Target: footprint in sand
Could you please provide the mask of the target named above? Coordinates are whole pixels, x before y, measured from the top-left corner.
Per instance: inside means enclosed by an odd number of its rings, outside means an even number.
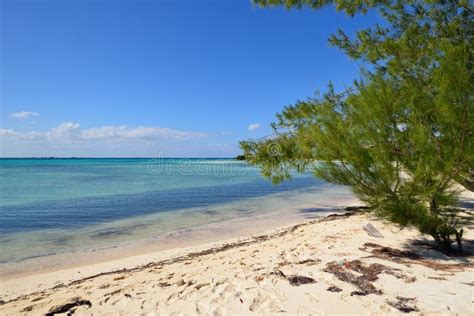
[[[208,311],[209,311],[207,305],[205,304],[200,302],[196,302],[196,306],[195,311],[196,309],[197,314],[201,315],[205,315],[209,314]]]
[[[210,315],[217,316],[222,316],[230,314],[228,312],[226,313],[223,309],[223,307],[219,306],[217,307],[212,310],[211,309]]]
[[[278,300],[274,298],[267,294],[262,294],[254,299],[249,307],[249,310],[253,312],[259,313],[268,312],[284,312],[284,307],[282,303]]]
[[[309,293],[305,293],[308,297],[310,302],[314,304],[316,304],[320,302],[320,300],[316,295]]]

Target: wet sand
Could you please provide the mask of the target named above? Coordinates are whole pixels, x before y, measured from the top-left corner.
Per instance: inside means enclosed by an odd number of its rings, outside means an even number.
[[[167,213],[138,217],[87,228],[74,234],[74,243],[68,246],[56,244],[61,241],[62,234],[51,233],[47,236],[33,232],[26,236],[18,236],[18,240],[9,243],[15,248],[10,249],[0,241],[1,247],[5,252],[14,253],[17,248],[23,253],[30,253],[35,255],[0,264],[0,281],[38,273],[50,272],[104,262],[133,256],[191,246],[195,246],[263,232],[270,229],[298,223],[334,212],[343,210],[346,206],[359,204],[358,199],[348,191],[335,188],[325,188],[318,192],[296,193],[271,196],[229,205],[213,206],[208,210],[218,213],[203,216],[201,210],[187,210],[183,214]],[[97,238],[93,247],[87,246],[91,243],[90,236]],[[30,243],[31,240],[41,240],[39,244]],[[42,252],[51,253],[50,255],[36,255]],[[239,214],[235,213],[242,208],[246,209]],[[62,248],[66,249],[61,252],[54,252]],[[260,211],[263,206],[266,210]]]

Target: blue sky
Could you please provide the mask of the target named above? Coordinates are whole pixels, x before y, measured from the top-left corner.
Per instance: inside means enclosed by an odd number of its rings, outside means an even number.
[[[284,106],[313,95],[316,90],[324,91],[330,79],[339,90],[351,84],[361,66],[327,43],[327,38],[340,27],[351,35],[355,30],[374,24],[376,15],[363,16],[352,19],[330,7],[320,11],[302,10],[288,11],[282,8],[261,9],[244,0],[157,1],[139,0],[132,1],[92,0],[51,1],[41,0],[1,0],[1,101],[1,118],[0,135],[2,156],[32,156],[149,157],[153,156],[178,157],[232,157],[239,153],[238,140],[270,135],[269,124]]]

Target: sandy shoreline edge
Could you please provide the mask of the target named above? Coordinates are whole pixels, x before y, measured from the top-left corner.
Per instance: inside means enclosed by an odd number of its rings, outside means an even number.
[[[343,211],[346,207],[360,204],[357,198],[346,192],[337,191],[328,193],[324,196],[315,195],[317,200],[310,203],[297,201],[290,207],[283,207],[274,206],[274,209],[254,214],[247,214],[226,219],[211,220],[204,224],[199,224],[165,232],[160,232],[160,228],[156,226],[156,230],[148,229],[139,236],[130,235],[131,238],[121,241],[109,240],[92,248],[88,247],[84,248],[71,249],[61,252],[44,255],[36,255],[32,257],[14,261],[8,261],[0,264],[0,282],[6,281],[29,275],[40,274],[93,265],[154,253],[160,253],[192,247],[197,247],[218,242],[224,242],[238,238],[249,236],[299,223],[333,213]],[[157,218],[149,218],[149,222],[154,222]],[[137,221],[142,224],[143,219]]]
[[[406,229],[398,232],[394,226],[358,212],[337,213],[245,237],[133,257],[81,267],[23,277],[2,282],[0,289],[0,314],[46,313],[58,306],[71,305],[70,309],[80,314],[93,314],[150,312],[196,314],[236,314],[284,312],[306,314],[325,312],[395,313],[403,311],[472,314],[474,286],[472,258],[449,258],[432,249],[421,247],[413,259],[375,256],[381,246],[410,253],[408,242],[421,237],[416,231]],[[372,223],[384,238],[370,237],[363,228],[368,223]]]
[[[70,282],[66,284],[56,282],[48,289],[56,289],[73,285],[102,276],[141,271],[148,268],[182,262],[187,260],[191,260],[197,257],[217,253],[235,248],[246,246],[288,234],[302,226],[349,217],[357,213],[353,210],[359,207],[350,206],[347,210],[341,209],[340,211],[292,224],[264,230],[263,232],[220,240],[202,243],[195,245],[173,248],[155,252],[148,252],[143,254],[132,256],[126,256],[117,259],[101,261],[96,263],[80,265],[72,267],[65,267],[57,270],[41,272],[23,275],[15,275],[14,277],[2,280],[2,284],[22,282],[23,280],[40,278],[64,272],[75,272],[79,274],[88,274],[88,276],[77,276]],[[41,287],[41,291],[48,290],[46,283]],[[1,294],[0,297],[0,304],[8,301],[3,300]],[[9,300],[13,301],[21,298],[21,296]],[[2,287],[0,287],[0,294],[2,293]],[[102,272],[92,273],[98,270]],[[38,292],[33,292],[29,294],[35,294]]]

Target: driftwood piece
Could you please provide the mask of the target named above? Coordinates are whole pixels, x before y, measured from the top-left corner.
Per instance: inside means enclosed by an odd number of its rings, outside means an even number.
[[[366,224],[368,225],[363,226],[364,231],[366,231],[369,236],[377,238],[384,238],[384,236],[370,223]]]

